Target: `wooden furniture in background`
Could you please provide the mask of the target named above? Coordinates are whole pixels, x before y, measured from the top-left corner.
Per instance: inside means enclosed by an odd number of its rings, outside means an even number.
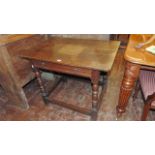
[[[145,50],[146,46],[143,47],[139,49],[135,48],[139,43],[143,42],[143,40],[142,36],[137,34],[138,35],[131,35],[129,41],[124,57],[126,61],[124,77],[123,76],[122,84],[120,89],[120,93],[119,100],[117,107],[117,112],[118,116],[125,112],[126,111],[126,107],[128,103],[129,98],[134,87],[134,85],[138,78],[139,77],[140,69],[153,68],[155,67],[155,55],[154,55],[150,53]],[[154,40],[153,45],[155,42]],[[147,47],[149,46],[148,44]]]
[[[110,37],[111,40],[116,40],[121,42],[120,48],[126,48],[128,43],[129,37],[131,35],[127,34],[111,34]]]
[[[136,99],[138,94],[139,90],[142,90],[143,97],[145,105],[144,103],[144,105],[143,112],[141,118],[142,121],[145,121],[148,115],[150,109],[155,109],[155,67],[154,70],[150,69],[151,70],[145,69],[147,70],[142,69],[140,72],[140,75],[136,85],[134,97],[133,95],[133,102]]]
[[[79,39],[88,39],[103,40],[109,40],[110,39],[110,35],[108,34],[53,34],[50,36],[57,37],[69,38],[73,38],[76,39],[74,38]]]
[[[52,38],[47,45],[37,51],[33,50],[27,51],[22,53],[20,56],[30,61],[33,69],[38,80],[40,87],[43,99],[47,103],[49,102],[58,104],[65,107],[70,108],[79,112],[86,114],[91,115],[92,120],[96,120],[97,116],[97,112],[101,101],[103,96],[103,92],[99,97],[99,87],[100,73],[101,71],[108,72],[111,70],[120,42],[116,41],[108,41],[90,40],[59,38]],[[90,79],[92,83],[92,109],[86,109],[75,106],[68,103],[59,102],[53,99],[51,101],[48,97],[48,94],[44,85],[42,81],[39,69],[44,69],[55,72],[69,74],[77,76],[85,77]]]
[[[39,35],[25,34],[21,34],[15,35],[0,35],[0,84],[4,89],[8,97],[10,102],[24,108],[28,108],[28,101],[25,94],[23,90],[23,86],[27,84],[28,82],[34,78],[34,76],[31,70],[31,67],[28,61],[20,60],[22,59],[18,56],[24,49],[39,48],[40,45],[43,37]]]

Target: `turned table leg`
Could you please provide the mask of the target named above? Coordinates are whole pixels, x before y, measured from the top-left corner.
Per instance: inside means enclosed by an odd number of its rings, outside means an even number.
[[[43,81],[42,81],[40,72],[38,68],[33,65],[32,66],[33,72],[34,72],[38,82],[40,89],[43,100],[47,105],[47,96],[48,98],[47,93],[44,86]]]
[[[91,120],[96,120],[97,118],[97,107],[99,99],[98,94],[99,96],[99,84],[100,72],[98,71],[92,71],[92,76],[91,80],[92,84],[92,111]]]
[[[129,98],[133,89],[135,82],[137,79],[139,75],[140,69],[140,65],[131,63],[130,62],[126,62],[125,71],[122,83],[120,90],[119,101],[117,107],[117,115],[119,116],[126,111],[126,107],[128,103]]]

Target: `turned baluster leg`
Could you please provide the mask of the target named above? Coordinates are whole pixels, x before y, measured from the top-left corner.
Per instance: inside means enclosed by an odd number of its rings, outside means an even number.
[[[120,115],[126,111],[126,107],[130,96],[134,86],[135,82],[137,79],[139,75],[140,69],[140,65],[131,63],[129,62],[127,62],[125,67],[125,71],[122,83],[120,90],[119,101],[117,107],[117,116],[122,116]]]
[[[91,120],[96,120],[97,118],[97,111],[98,109],[97,108],[99,97],[98,98],[99,90],[99,82],[100,72],[98,71],[92,71],[92,79],[91,77],[92,85],[92,111]]]
[[[43,100],[47,105],[47,95],[46,91],[44,87],[43,81],[42,81],[40,72],[38,68],[36,68],[33,64],[32,66],[33,72],[34,72],[38,82],[40,89]]]

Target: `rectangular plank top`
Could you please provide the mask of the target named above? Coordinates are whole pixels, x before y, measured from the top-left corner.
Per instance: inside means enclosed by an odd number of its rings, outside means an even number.
[[[142,65],[150,66],[155,67],[155,55],[150,53],[146,51],[146,48],[150,46],[151,45],[155,45],[155,41],[143,47],[138,49],[137,47],[136,49],[136,45],[138,45],[138,44],[143,42],[143,39],[141,35],[139,34],[132,34],[134,35],[130,35],[129,43],[128,44],[127,48],[125,52],[125,60],[129,61],[130,62]]]
[[[21,57],[32,60],[37,60],[46,62],[50,62],[60,64],[77,67],[87,68],[96,69],[94,70],[108,71],[110,70],[112,66],[117,52],[119,47],[120,43],[119,41],[105,41],[97,40],[79,39],[63,38],[53,37],[41,48],[39,50],[35,51],[29,50],[31,51],[22,51]]]

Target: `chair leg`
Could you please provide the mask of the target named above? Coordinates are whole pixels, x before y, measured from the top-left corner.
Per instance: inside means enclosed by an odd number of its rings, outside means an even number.
[[[151,103],[146,103],[144,106],[142,115],[141,120],[142,121],[146,121],[146,119],[148,115],[149,111],[151,107]]]
[[[133,95],[133,100],[134,102],[137,97],[140,89],[140,85],[139,80],[138,80],[135,87],[135,93]]]
[[[141,119],[143,121],[145,121],[147,117],[148,113],[151,108],[151,105],[154,100],[155,102],[155,91],[153,94],[148,96],[146,102],[145,107],[144,105],[143,113]]]

